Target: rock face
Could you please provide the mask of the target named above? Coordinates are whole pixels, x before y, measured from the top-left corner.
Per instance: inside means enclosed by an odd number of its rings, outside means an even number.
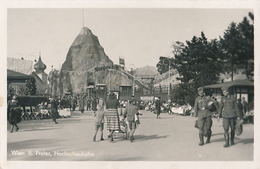
[[[83,27],[69,49],[65,62],[64,62],[60,71],[52,70],[49,75],[49,90],[52,95],[62,95],[68,93],[75,94],[83,92],[87,92],[87,88],[89,84],[105,84],[109,90],[120,90],[120,86],[126,88],[131,89],[134,84],[144,87],[141,83],[134,80],[133,76],[128,73],[124,68],[114,64],[105,53],[103,48],[100,44],[98,38],[92,33],[90,29]]]
[[[104,52],[104,48],[100,45],[98,38],[91,31],[91,30],[86,27],[83,27],[80,32],[80,33],[76,38],[69,49],[66,60],[63,64],[61,70],[64,71],[88,70],[89,70],[96,66],[107,65],[113,65],[113,63]]]
[[[98,38],[87,27],[83,27],[69,49],[66,59],[62,66],[61,71],[61,78],[62,88],[61,86],[62,93],[67,92],[79,93],[83,88],[84,90],[89,82],[94,82],[95,80],[94,73],[95,75],[94,68],[96,67],[113,65],[113,63],[104,52],[104,48],[100,44]]]

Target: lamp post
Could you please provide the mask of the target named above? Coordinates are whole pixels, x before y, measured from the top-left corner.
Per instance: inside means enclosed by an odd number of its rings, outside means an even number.
[[[168,71],[169,75],[168,80],[168,102],[170,99],[170,61],[168,57],[169,64],[169,68]]]
[[[135,94],[135,76],[134,72],[135,66],[134,64],[131,64],[130,67],[132,73],[133,79],[132,93],[133,98]]]
[[[170,57],[166,57],[168,61],[168,102],[170,99]],[[164,61],[164,63],[167,67],[167,63],[166,65]]]

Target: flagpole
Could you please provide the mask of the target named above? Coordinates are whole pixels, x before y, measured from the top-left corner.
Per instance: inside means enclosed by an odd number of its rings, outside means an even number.
[[[83,28],[84,26],[84,9],[82,9],[82,22],[83,20],[82,24],[83,22]]]

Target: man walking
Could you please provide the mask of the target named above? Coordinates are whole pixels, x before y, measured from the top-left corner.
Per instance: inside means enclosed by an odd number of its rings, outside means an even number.
[[[224,136],[225,142],[224,147],[229,147],[229,126],[231,129],[231,145],[234,145],[235,127],[236,123],[236,119],[240,120],[239,113],[238,105],[237,104],[237,100],[233,95],[229,94],[229,88],[227,87],[222,87],[222,91],[224,96],[221,98],[220,109],[220,113],[222,113],[223,120]]]
[[[156,117],[156,118],[160,118],[161,108],[161,103],[160,98],[159,96],[155,103]]]
[[[210,110],[209,109],[209,105],[208,105],[211,98],[207,96],[206,97],[202,87],[200,87],[198,88],[198,92],[199,96],[195,99],[194,112],[195,119],[198,120],[199,136],[200,141],[199,144],[200,146],[204,145],[204,135],[207,136],[207,140],[206,143],[210,143],[211,134],[212,134],[211,130],[212,124],[212,120],[211,118],[212,114]]]
[[[139,114],[138,112],[138,108],[135,104],[134,106],[134,101],[132,100],[130,100],[126,107],[126,112],[125,110],[124,118],[128,117],[127,118],[130,131],[130,142],[133,142],[134,138],[133,135],[135,131],[136,127],[136,121],[135,116]]]

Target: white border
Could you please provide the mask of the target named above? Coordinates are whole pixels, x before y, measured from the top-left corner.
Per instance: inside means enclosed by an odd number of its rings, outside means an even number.
[[[97,168],[116,168],[114,169],[121,168],[164,168],[176,169],[183,168],[247,168],[252,168],[256,169],[260,168],[260,165],[257,159],[260,159],[259,151],[260,151],[259,142],[260,144],[259,134],[260,124],[256,122],[259,120],[259,115],[257,110],[259,110],[259,104],[257,105],[259,98],[259,57],[258,58],[260,52],[257,46],[260,40],[259,31],[259,24],[260,12],[259,14],[260,1],[256,0],[234,0],[224,1],[204,0],[168,1],[150,0],[132,1],[128,0],[120,1],[112,1],[108,0],[102,1],[84,1],[44,0],[46,1],[40,0],[29,1],[23,0],[0,0],[0,17],[1,21],[0,44],[0,85],[1,83],[0,92],[0,97],[6,98],[6,77],[7,35],[6,21],[7,21],[7,8],[254,8],[255,24],[255,119],[256,123],[254,125],[255,130],[254,139],[254,161],[250,162],[239,162],[235,161],[229,162],[193,162],[195,161],[181,162],[176,161],[172,162],[140,162],[66,162],[62,161],[52,162],[30,162],[22,161],[16,162],[6,161],[7,141],[6,137],[7,133],[6,124],[7,124],[6,119],[4,116],[6,111],[6,100],[4,100],[4,105],[0,107],[1,113],[1,148],[1,163],[0,161],[1,168],[36,168],[38,169],[50,167],[61,168]]]

